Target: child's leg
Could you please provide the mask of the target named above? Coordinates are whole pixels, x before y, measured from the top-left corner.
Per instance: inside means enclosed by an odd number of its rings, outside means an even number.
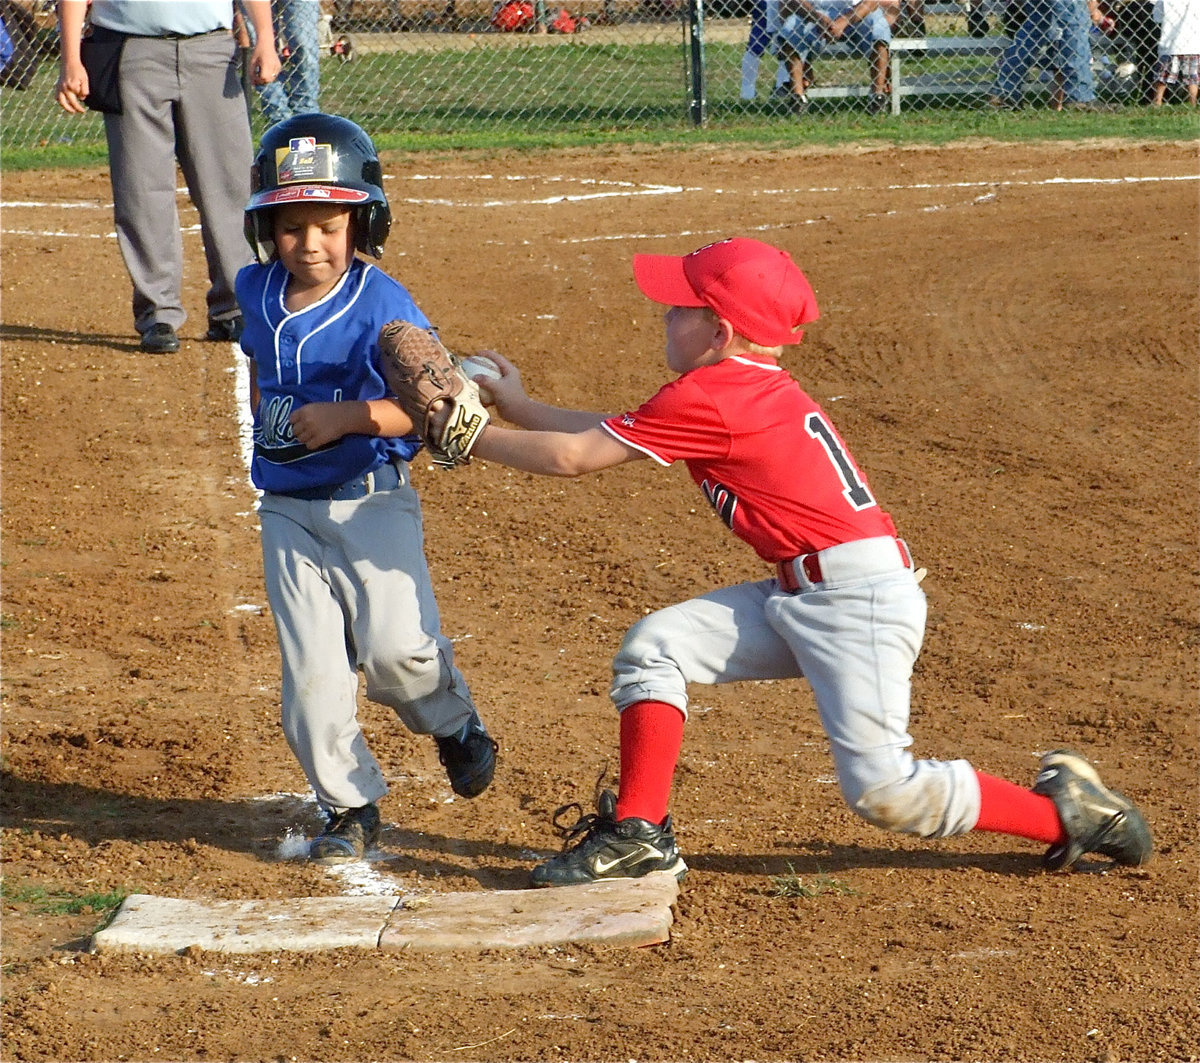
[[[380,767],[367,746],[357,719],[357,674],[345,648],[346,617],[321,574],[323,546],[306,526],[311,503],[266,494],[259,512],[267,596],[275,619],[282,662],[282,724],[286,738],[321,806],[329,810],[357,808],[377,801],[388,792]]]
[[[755,98],[757,90],[757,81],[760,64],[760,56],[748,47],[743,54],[741,69],[741,76],[740,97],[744,100],[751,100]]]
[[[976,772],[980,790],[980,809],[978,819],[973,829],[981,831],[1008,834],[1050,844],[1061,843],[1067,839],[1054,803],[1051,799],[1012,783],[981,772]]]
[[[768,14],[766,0],[755,0],[751,14],[751,24],[748,41],[742,60],[741,71],[741,99],[746,100],[754,99],[761,58],[769,50],[772,34],[768,25]]]
[[[798,677],[798,667],[786,644],[765,621],[762,608],[775,586],[772,580],[726,588],[652,614],[637,622],[628,632],[614,660],[611,696],[620,713],[621,755],[618,818],[636,817],[660,824],[666,815],[672,779],[679,754],[686,711],[688,683],[714,684],[735,681]]]
[[[620,713],[620,767],[617,818],[637,817],[656,824],[662,823],[667,814],[673,777],[681,749],[685,716],[676,706],[647,700],[630,705]]]
[[[968,832],[979,819],[979,783],[968,761],[915,760],[909,751],[913,741],[908,732],[912,669],[922,642],[926,612],[925,598],[910,572],[897,566],[895,574],[882,575],[874,581],[825,584],[822,591],[772,599],[767,618],[787,642],[813,691],[822,725],[830,744],[837,776],[844,799],[855,814],[884,829],[926,837],[944,837]]]
[[[334,514],[341,539],[327,548],[325,567],[334,571],[334,589],[344,602],[351,647],[370,699],[392,709],[411,732],[444,737],[455,733],[478,718],[466,681],[455,664],[453,645],[441,630],[439,611],[423,549],[420,503],[404,466],[402,484],[355,502],[335,502],[334,506],[356,508]]]
[[[1157,81],[1154,86],[1153,94],[1151,105],[1156,107],[1163,106],[1166,88],[1166,83],[1162,81]]]

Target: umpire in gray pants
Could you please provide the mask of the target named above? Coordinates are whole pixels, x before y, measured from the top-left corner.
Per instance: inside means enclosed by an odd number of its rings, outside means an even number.
[[[142,351],[167,354],[179,349],[178,331],[186,318],[182,300],[183,248],[176,204],[176,158],[199,216],[210,284],[207,296],[208,340],[237,341],[242,321],[233,291],[236,272],[251,260],[242,230],[242,211],[250,192],[251,135],[238,64],[239,51],[232,33],[231,0],[91,0],[61,0],[59,19],[61,71],[56,91],[59,105],[70,113],[103,110],[118,242],[133,285],[133,313]],[[249,71],[256,85],[271,82],[280,71],[268,0],[246,0],[245,7],[257,33]]]

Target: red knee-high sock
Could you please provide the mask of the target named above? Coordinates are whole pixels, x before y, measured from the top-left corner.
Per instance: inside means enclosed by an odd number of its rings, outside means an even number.
[[[682,742],[684,715],[678,708],[662,702],[642,701],[626,707],[620,714],[620,770],[617,818],[639,817],[655,824],[661,823],[667,815],[671,785]]]
[[[977,771],[981,797],[979,818],[974,830],[1008,834],[1057,845],[1067,840],[1054,802],[1049,798],[1002,779]]]

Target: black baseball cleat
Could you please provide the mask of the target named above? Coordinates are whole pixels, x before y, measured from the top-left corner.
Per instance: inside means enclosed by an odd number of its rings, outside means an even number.
[[[170,324],[163,322],[156,322],[147,329],[141,336],[139,347],[141,351],[156,354],[173,353],[179,351],[180,343],[176,331]]]
[[[454,793],[465,798],[473,798],[483,793],[489,787],[494,775],[498,743],[490,736],[477,713],[457,732],[448,736],[435,736],[440,761],[444,766]]]
[[[1070,869],[1087,853],[1099,853],[1122,865],[1137,866],[1148,862],[1153,850],[1151,833],[1143,816],[1129,799],[1104,785],[1095,769],[1085,758],[1069,750],[1055,750],[1044,754],[1033,792],[1050,797],[1054,802],[1068,838],[1066,843],[1050,846],[1043,858],[1043,866],[1049,870]]]
[[[655,871],[667,871],[682,881],[688,870],[678,851],[669,814],[660,825],[635,817],[616,820],[616,796],[609,790],[604,790],[598,800],[598,812],[584,815],[581,806],[575,803],[560,807],[554,814],[554,824],[566,837],[563,852],[534,868],[531,873],[531,883],[536,886],[561,886],[624,878],[638,878]],[[561,816],[573,808],[581,815],[573,826],[565,827],[559,822]]]
[[[309,850],[309,862],[324,865],[335,865],[362,859],[366,851],[377,842],[380,831],[380,815],[377,807],[374,803],[356,808],[348,809],[339,813],[329,812],[327,828],[311,844]]]

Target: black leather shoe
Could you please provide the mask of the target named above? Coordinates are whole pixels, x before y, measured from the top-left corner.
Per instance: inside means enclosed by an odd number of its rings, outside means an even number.
[[[244,322],[241,314],[231,318],[220,320],[210,319],[206,336],[208,341],[238,342],[243,332]]]
[[[158,354],[173,353],[178,351],[180,346],[178,337],[173,327],[163,322],[158,322],[153,325],[142,334],[139,348],[144,352]]]

